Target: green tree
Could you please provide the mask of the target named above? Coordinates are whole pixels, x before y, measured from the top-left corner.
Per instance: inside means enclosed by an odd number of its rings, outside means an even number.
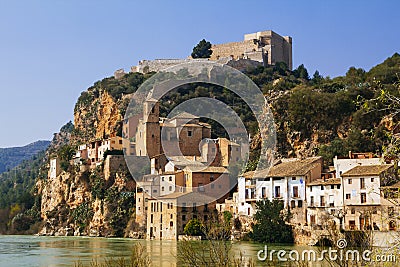
[[[284,209],[283,201],[275,200],[271,201],[267,200],[257,201],[256,204],[257,213],[253,216],[256,221],[251,234],[252,238],[256,241],[268,243],[293,243],[293,235],[291,226],[287,224],[290,217],[290,212]]]
[[[191,219],[186,225],[184,229],[184,234],[191,236],[197,236],[202,235],[202,226],[201,222],[197,219],[193,218],[195,219]]]
[[[320,84],[323,80],[323,76],[320,74],[318,70],[316,70],[313,75],[311,82],[316,85]]]
[[[191,53],[192,58],[210,58],[210,57],[212,53],[211,47],[211,43],[203,39],[193,48],[193,50],[192,55]]]
[[[307,70],[304,65],[305,64],[303,64],[299,65],[293,72],[293,75],[297,78],[308,80],[309,80],[309,75]]]

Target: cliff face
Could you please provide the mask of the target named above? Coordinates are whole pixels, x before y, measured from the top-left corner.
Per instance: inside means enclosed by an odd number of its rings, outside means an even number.
[[[100,236],[132,236],[135,229],[133,225],[127,222],[132,221],[134,197],[135,183],[126,169],[123,156],[109,156],[104,164],[93,169],[84,165],[71,171],[63,171],[55,178],[49,178],[46,180],[39,180],[36,185],[38,192],[41,196],[41,215],[44,221],[44,225],[38,234],[43,235],[77,235]]]
[[[127,169],[123,155],[110,155],[98,166],[83,164],[76,165],[72,160],[66,164],[55,178],[39,179],[36,184],[37,194],[41,196],[41,216],[43,220],[43,227],[38,234],[45,235],[77,235],[100,236],[132,236],[135,226],[132,222],[134,200],[135,184]],[[67,136],[63,132],[55,135],[49,154],[54,156],[63,146],[69,146],[74,152],[78,145],[87,143],[93,140],[100,140],[108,136],[121,136],[123,110],[127,105],[127,97],[112,90],[105,82],[116,83],[126,83],[129,75],[117,82],[114,78],[108,78],[96,84],[81,94],[75,106],[73,130]],[[45,169],[50,169],[48,163]]]
[[[86,93],[92,95],[88,102],[78,102],[75,108],[74,117],[75,132],[74,141],[79,142],[89,141],[92,139],[100,139],[106,136],[113,136],[120,134],[122,115],[118,103],[107,91],[101,91],[96,98],[97,92],[88,92]]]

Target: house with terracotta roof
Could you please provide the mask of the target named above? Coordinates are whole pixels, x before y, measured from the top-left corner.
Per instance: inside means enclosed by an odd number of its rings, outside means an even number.
[[[321,157],[311,157],[303,159],[282,159],[269,169],[252,172],[247,172],[238,178],[238,215],[243,215],[252,217],[256,211],[255,206],[256,202],[263,199],[275,200],[274,199],[283,201],[285,208],[291,208],[293,216],[292,223],[301,223],[305,222],[306,184],[321,178],[323,162]]]
[[[375,165],[357,166],[347,171],[342,174],[343,192],[344,199],[343,201],[345,212],[345,229],[354,230],[363,230],[373,227],[382,230],[393,230],[397,227],[394,225],[389,226],[389,217],[393,215],[390,211],[396,206],[385,200],[381,193],[381,188],[389,186],[395,180],[392,178],[396,176],[393,174],[394,166],[390,164],[383,164],[381,165]]]

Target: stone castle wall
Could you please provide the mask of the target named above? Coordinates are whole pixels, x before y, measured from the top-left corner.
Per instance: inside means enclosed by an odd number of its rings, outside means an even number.
[[[222,44],[214,44],[211,48],[213,52],[210,58],[212,60],[216,60],[220,58],[229,57],[233,58],[234,59],[240,59],[244,57],[244,53],[247,52],[254,52],[258,50],[258,46],[256,42],[256,45],[253,40],[245,40],[247,41],[238,42],[234,42]]]

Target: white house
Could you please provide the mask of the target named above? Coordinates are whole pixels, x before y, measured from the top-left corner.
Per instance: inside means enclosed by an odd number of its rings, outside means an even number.
[[[393,165],[387,164],[381,165],[356,166],[346,172],[342,173],[343,181],[343,188],[344,204],[346,211],[345,227],[351,230],[363,229],[379,222],[382,208],[381,203],[381,187],[387,183],[384,174],[394,167]]]
[[[304,220],[306,195],[306,184],[315,180],[321,178],[322,166],[322,157],[311,157],[304,159],[283,159],[268,170],[263,170],[256,172],[249,172],[238,178],[238,207],[239,215],[253,216],[255,209],[255,204],[258,200],[267,199],[272,200],[277,199],[283,201],[286,208],[290,208],[293,213],[293,222],[301,222]]]
[[[60,163],[58,158],[53,158],[51,159],[50,160],[50,165],[49,174],[49,178],[53,178],[53,179],[57,177],[61,172]]]
[[[350,150],[349,154],[349,158],[338,158],[336,155],[333,160],[334,168],[336,171],[336,176],[337,178],[341,178],[342,173],[346,172],[351,169],[357,166],[373,165],[377,165],[382,164],[382,160],[381,158],[373,157],[373,153],[352,153]]]
[[[323,224],[326,222],[327,216],[333,215],[332,219],[337,215],[341,214],[343,206],[343,191],[341,185],[341,178],[331,178],[329,179],[319,179],[307,184],[306,189],[307,207],[306,220],[307,224],[314,228],[322,228]],[[341,224],[341,219],[337,218],[337,223]]]

